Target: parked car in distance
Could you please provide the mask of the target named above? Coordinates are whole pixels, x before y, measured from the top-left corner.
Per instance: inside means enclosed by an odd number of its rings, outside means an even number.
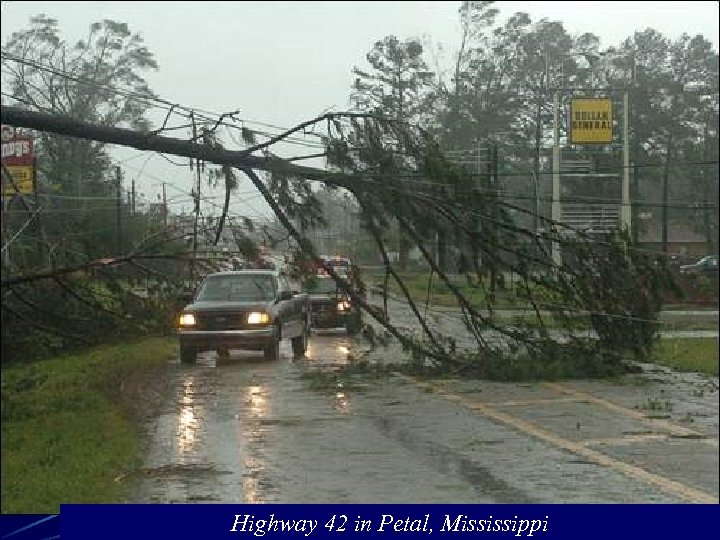
[[[709,255],[704,257],[692,264],[679,266],[680,274],[687,275],[717,275],[718,271],[718,264],[717,257]]]
[[[311,315],[311,328],[337,328],[344,327],[349,335],[354,335],[360,330],[362,322],[362,313],[360,308],[354,304],[346,293],[340,289],[332,277],[316,276],[306,282],[305,286],[308,291]]]
[[[310,309],[308,295],[291,290],[287,277],[277,270],[241,270],[214,273],[206,276],[193,299],[180,313],[178,321],[178,332],[180,344],[180,358],[182,363],[195,363],[197,354],[202,351],[215,349],[221,357],[227,355],[229,349],[263,350],[266,360],[278,359],[281,339],[290,338],[294,355],[301,356],[306,352],[310,326]]]

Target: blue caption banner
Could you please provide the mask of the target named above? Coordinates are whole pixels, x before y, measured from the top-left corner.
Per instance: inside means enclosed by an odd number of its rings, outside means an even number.
[[[315,539],[370,538],[472,538],[478,537],[605,540],[616,537],[660,540],[709,536],[720,518],[720,505],[396,505],[343,505],[221,504],[129,505],[62,505],[60,515],[0,515],[0,539],[17,540],[151,539],[172,538],[176,540],[201,538],[206,539],[305,538]]]
[[[479,536],[495,538],[590,539],[606,540],[613,537],[672,539],[705,536],[717,525],[720,514],[718,505],[340,505],[223,504],[213,505],[62,505],[61,510],[61,539],[125,539],[129,538],[218,539],[282,538],[295,539],[386,538],[474,538]]]

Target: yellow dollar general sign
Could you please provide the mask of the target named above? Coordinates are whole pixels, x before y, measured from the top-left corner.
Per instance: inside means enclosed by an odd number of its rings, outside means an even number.
[[[610,144],[613,139],[612,102],[611,98],[576,98],[571,101],[571,144]]]

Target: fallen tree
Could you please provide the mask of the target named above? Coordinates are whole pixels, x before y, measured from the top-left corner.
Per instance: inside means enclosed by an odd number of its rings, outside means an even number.
[[[502,200],[495,192],[477,189],[475,178],[449,162],[431,136],[417,128],[370,115],[351,113],[330,113],[304,123],[265,142],[240,151],[226,150],[211,136],[190,141],[162,136],[159,131],[145,132],[91,125],[68,118],[23,110],[16,107],[2,107],[2,123],[198,159],[243,172],[256,187],[299,248],[334,279],[344,291],[418,359],[430,365],[468,371],[523,358],[536,363],[551,362],[560,357],[578,357],[586,363],[620,368],[625,351],[646,356],[652,344],[663,293],[673,285],[665,266],[652,255],[636,249],[625,234],[613,234],[600,241],[539,215],[547,231],[539,235],[515,224],[511,213],[524,210]],[[306,225],[322,223],[312,181],[351,193],[359,207],[362,221],[375,240],[385,268],[383,310],[367,303],[356,285],[341,278],[318,255],[312,243],[301,233]],[[388,256],[383,233],[395,222],[419,249],[427,267],[456,299],[464,335],[442,333],[420,309]],[[272,145],[301,130],[320,128],[326,128],[323,138],[329,170],[303,166],[270,154]],[[453,238],[454,247],[483,254],[484,268],[474,267],[474,285],[470,290],[460,287],[439,265],[435,255],[438,238]],[[388,281],[392,277],[422,331],[420,335],[398,328],[387,309]],[[511,324],[496,317],[498,288],[533,316]],[[493,283],[488,290],[481,277],[488,268],[493,277],[510,270],[516,278],[511,284]],[[588,313],[597,339],[588,339],[587,333],[577,333],[577,317]],[[561,245],[568,262],[556,266],[546,249],[553,241]],[[29,276],[3,277],[4,290]],[[472,297],[478,290],[484,297],[481,307]],[[458,347],[469,338],[475,345]],[[267,172],[265,180],[256,171]]]

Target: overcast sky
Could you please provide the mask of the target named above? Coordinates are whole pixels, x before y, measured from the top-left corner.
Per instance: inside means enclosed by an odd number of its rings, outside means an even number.
[[[141,32],[149,49],[155,54],[160,70],[147,76],[151,89],[171,102],[218,112],[240,110],[240,118],[289,127],[331,108],[339,110],[347,108],[352,66],[364,64],[364,56],[375,41],[391,34],[401,37],[423,37],[443,46],[450,54],[458,42],[458,2],[66,2],[2,1],[1,28],[3,45],[12,32],[27,26],[30,16],[42,13],[58,19],[62,35],[72,42],[85,35],[90,24],[106,18],[128,23],[132,32]],[[674,39],[683,33],[702,34],[718,48],[718,3],[714,1],[640,2],[507,2],[497,2],[501,20],[518,11],[526,11],[534,22],[545,17],[562,22],[568,31],[575,34],[591,32],[601,37],[603,46],[616,45],[636,31],[651,27]],[[151,154],[128,149],[112,153],[116,159],[123,159],[127,179],[136,178],[141,192],[154,199],[159,191],[159,181],[166,180],[174,186],[167,195],[179,196],[173,210],[183,208],[181,192],[189,192],[192,177],[190,170],[175,168]],[[242,213],[264,212],[264,205],[256,198],[243,205]]]

